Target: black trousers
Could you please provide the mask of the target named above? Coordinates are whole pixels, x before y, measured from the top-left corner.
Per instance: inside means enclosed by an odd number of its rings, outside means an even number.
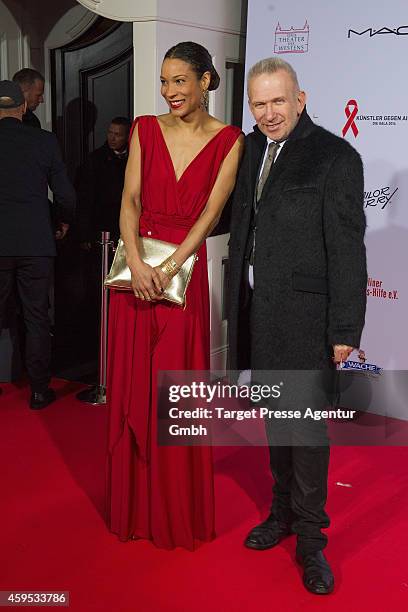
[[[304,555],[324,549],[327,544],[327,537],[321,530],[330,526],[330,520],[325,510],[330,450],[324,421],[299,421],[290,423],[275,419],[265,421],[266,434],[269,445],[270,465],[274,481],[271,512],[277,520],[291,525],[293,531],[297,536],[297,553]],[[249,369],[251,313],[252,292],[247,281],[247,267],[246,265],[241,290],[241,305],[240,321],[242,360],[239,359],[240,369]],[[288,440],[293,441],[289,446]]]
[[[280,521],[290,524],[293,532],[297,534],[297,552],[303,555],[321,550],[327,545],[327,536],[321,531],[331,523],[324,507],[327,500],[327,485],[330,449],[326,421],[321,418],[316,419],[307,416],[306,408],[310,408],[319,415],[318,411],[327,408],[326,386],[331,377],[331,371],[306,371],[299,370],[281,372],[285,385],[285,390],[278,405],[268,407],[280,410],[298,410],[301,418],[285,419],[272,417],[264,420],[269,447],[271,469],[275,483],[273,489],[272,514]]]
[[[15,256],[10,257],[0,256],[0,332],[2,330],[7,301],[15,286],[17,290],[22,304],[23,318],[26,330],[26,345],[25,349],[26,367],[32,390],[41,392],[48,386],[50,379],[51,348],[50,325],[48,313],[49,300],[48,296],[53,270],[53,257]]]
[[[297,534],[297,552],[302,555],[322,550],[327,544],[327,536],[320,530],[329,526],[330,521],[325,509],[327,494],[327,483],[329,459],[329,446],[270,446],[270,464],[275,483],[273,487],[273,498],[271,512],[279,521],[291,524],[292,531]]]

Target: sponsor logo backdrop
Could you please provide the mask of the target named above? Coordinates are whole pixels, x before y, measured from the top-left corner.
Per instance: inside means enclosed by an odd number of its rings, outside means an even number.
[[[408,54],[408,5],[406,0],[391,0],[386,3],[357,2],[350,0],[329,3],[325,0],[274,0],[249,0],[246,64],[248,68],[258,60],[276,54],[290,62],[298,73],[300,85],[308,95],[307,110],[315,122],[349,141],[362,155],[365,171],[365,209],[367,220],[366,242],[368,261],[367,313],[366,325],[361,344],[369,362],[384,368],[383,375],[369,386],[369,407],[371,411],[407,419],[406,399],[408,391],[404,382],[406,377],[396,376],[396,370],[408,370],[408,104],[408,83],[404,76],[405,59]],[[244,130],[250,131],[254,122],[247,106],[245,93]],[[351,393],[342,398],[346,402],[359,402]]]

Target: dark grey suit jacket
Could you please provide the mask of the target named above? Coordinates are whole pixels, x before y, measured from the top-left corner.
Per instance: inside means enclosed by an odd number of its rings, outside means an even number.
[[[250,223],[253,198],[258,171],[266,144],[266,138],[257,127],[246,138],[246,145],[233,200],[230,247],[229,344],[231,369],[238,369],[240,362],[238,351],[250,354],[249,366],[255,369],[316,369],[328,364],[333,343],[359,347],[365,317],[367,273],[364,242],[365,218],[363,207],[363,170],[360,156],[349,143],[313,123],[305,110],[276,160],[263,191],[258,212],[254,269],[254,292],[252,298],[250,328],[250,346],[239,346],[239,336],[246,331],[239,324],[246,278],[244,258]]]
[[[61,221],[68,223],[72,222],[75,206],[75,191],[68,178],[55,134],[24,124],[15,118],[5,118],[0,120],[0,256],[54,256],[56,252],[54,234],[51,222],[48,198],[48,185],[52,191],[60,207],[59,214]]]

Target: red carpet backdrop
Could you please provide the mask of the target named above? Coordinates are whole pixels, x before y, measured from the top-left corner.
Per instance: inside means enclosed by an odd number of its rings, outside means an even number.
[[[366,239],[368,259],[367,318],[361,346],[366,352],[367,364],[385,369],[379,379],[364,380],[353,385],[342,397],[342,405],[366,409],[376,413],[407,419],[406,401],[408,389],[407,377],[395,371],[408,369],[407,287],[406,263],[408,258],[408,165],[406,152],[408,136],[408,85],[403,73],[408,50],[408,8],[406,0],[391,0],[387,2],[357,2],[350,0],[331,2],[324,0],[249,0],[246,69],[262,58],[277,55],[292,64],[298,74],[300,87],[308,93],[307,109],[314,122],[349,140],[362,156],[365,170],[365,209],[368,225]],[[245,101],[244,127],[248,132],[253,123]]]

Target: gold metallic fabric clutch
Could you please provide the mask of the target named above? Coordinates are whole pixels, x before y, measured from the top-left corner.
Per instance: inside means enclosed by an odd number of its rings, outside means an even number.
[[[132,290],[131,283],[131,273],[126,261],[125,246],[121,238],[117,246],[113,262],[109,273],[104,282],[105,287],[123,290]],[[163,297],[167,300],[182,306],[185,306],[185,297],[187,288],[190,281],[195,262],[198,258],[196,254],[192,254],[185,262],[178,273],[174,276],[163,293]],[[152,238],[144,237],[139,238],[140,254],[143,261],[152,267],[159,266],[164,260],[173,255],[178,245]]]

